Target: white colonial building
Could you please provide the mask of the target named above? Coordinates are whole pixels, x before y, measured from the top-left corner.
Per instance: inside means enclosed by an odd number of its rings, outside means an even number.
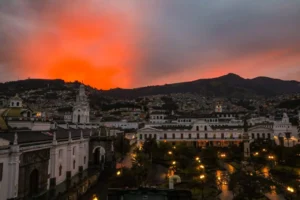
[[[192,142],[196,146],[206,146],[210,145],[217,146],[226,146],[230,144],[238,144],[243,141],[244,127],[244,122],[238,116],[241,114],[227,113],[214,113],[209,115],[194,117],[180,116],[175,119],[170,120],[166,123],[161,122],[157,123],[152,123],[150,118],[150,123],[146,124],[144,128],[138,130],[138,145],[142,144],[147,139],[154,138],[158,141],[170,142],[174,143],[179,142]],[[290,139],[286,137],[286,133],[289,132],[295,132],[289,120],[288,116],[285,113],[280,121],[271,120],[265,117],[248,119],[247,123],[249,126],[247,133],[250,140],[274,140],[279,146],[278,137],[282,137],[284,141],[282,145],[287,146],[293,146],[298,143],[298,139],[294,135]],[[168,117],[163,118],[168,120]],[[298,129],[294,127],[296,131]]]

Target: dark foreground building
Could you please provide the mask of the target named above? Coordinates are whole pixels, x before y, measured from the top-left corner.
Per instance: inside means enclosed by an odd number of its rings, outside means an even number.
[[[190,200],[192,199],[192,195],[190,191],[186,190],[178,190],[160,189],[144,188],[140,188],[138,189],[109,189],[108,193],[108,197],[107,200]]]

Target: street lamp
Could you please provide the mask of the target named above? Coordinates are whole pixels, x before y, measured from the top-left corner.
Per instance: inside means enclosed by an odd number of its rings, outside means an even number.
[[[259,154],[259,152],[255,152],[254,155],[254,156],[258,156]]]
[[[225,158],[226,156],[225,152],[224,154],[223,152],[220,156],[221,158]]]
[[[121,171],[119,169],[116,174],[118,175],[116,176],[120,176],[121,175]]]
[[[200,176],[201,181],[202,180],[205,179],[205,175],[203,174],[201,175]]]
[[[173,161],[172,164],[175,165],[176,165],[176,161]]]
[[[203,165],[198,166],[202,169],[206,168],[203,166],[205,165]]]
[[[98,200],[98,198],[94,193],[92,200]]]
[[[268,151],[264,148],[264,149],[261,150],[264,152]]]
[[[198,157],[196,157],[195,160],[198,161],[201,159]]]
[[[273,155],[269,155],[268,158],[268,159],[273,160],[274,160],[275,157]]]
[[[288,192],[293,193],[294,193],[294,188],[293,188],[289,186],[288,185],[287,190]]]
[[[172,151],[168,151],[168,154],[171,155],[172,155]]]

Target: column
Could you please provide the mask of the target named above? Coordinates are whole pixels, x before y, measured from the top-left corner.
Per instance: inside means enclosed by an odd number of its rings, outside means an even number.
[[[10,177],[8,185],[8,197],[9,199],[13,199],[17,198],[18,194],[18,188],[19,170],[19,164],[20,162],[19,157],[20,155],[19,150],[19,146],[17,145],[13,145],[11,148],[12,153],[9,159],[9,177]]]
[[[57,151],[56,147],[52,147],[50,150],[50,187],[51,189],[55,187],[56,185],[56,172],[57,168],[56,164],[57,156]]]

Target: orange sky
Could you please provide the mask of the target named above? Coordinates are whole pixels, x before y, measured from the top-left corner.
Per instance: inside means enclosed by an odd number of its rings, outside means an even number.
[[[2,45],[0,49],[0,82],[18,79],[33,78],[63,79],[67,81],[82,81],[87,84],[100,89],[107,89],[119,87],[128,88],[196,80],[200,78],[209,78],[221,76],[232,72],[246,78],[251,78],[259,76],[267,76],[276,78],[300,80],[300,45],[299,27],[296,23],[300,17],[297,7],[300,3],[288,0],[285,6],[254,0],[255,3],[238,3],[233,0],[221,6],[210,0],[204,6],[197,0],[183,4],[181,0],[162,1],[158,4],[151,1],[124,0],[117,3],[113,1],[88,1],[84,4],[78,0],[68,3],[57,0],[45,1],[49,4],[34,2],[29,0],[22,2],[15,1],[10,4],[0,4],[0,41]]]

